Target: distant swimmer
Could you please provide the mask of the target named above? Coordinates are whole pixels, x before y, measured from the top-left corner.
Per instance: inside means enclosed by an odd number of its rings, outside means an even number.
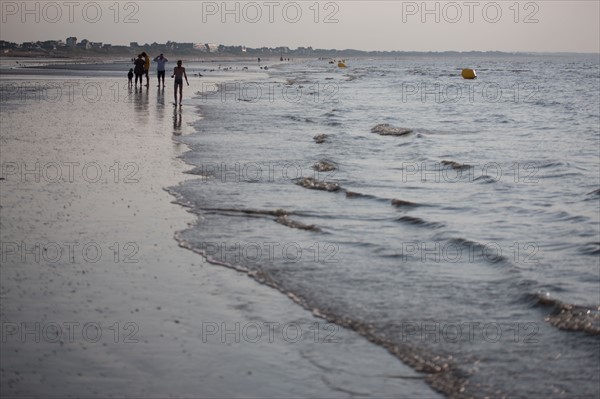
[[[173,71],[172,78],[175,77],[174,90],[174,98],[175,100],[174,105],[177,105],[177,92],[179,88],[179,104],[181,107],[182,103],[183,79],[184,77],[188,86],[189,84],[185,68],[182,65],[182,61],[178,59],[177,63],[177,67],[175,67]]]

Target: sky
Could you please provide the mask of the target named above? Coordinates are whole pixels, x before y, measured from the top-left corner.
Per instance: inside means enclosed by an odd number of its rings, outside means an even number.
[[[0,1],[0,39],[16,42],[65,39],[69,36],[112,44],[180,42],[209,43],[255,47],[275,47],[279,46],[392,51],[467,51],[600,52],[600,1],[555,0],[525,1],[509,0],[479,1],[370,1],[352,0],[330,1],[303,0],[289,1],[117,1],[111,0],[81,1],[69,0],[47,1]]]

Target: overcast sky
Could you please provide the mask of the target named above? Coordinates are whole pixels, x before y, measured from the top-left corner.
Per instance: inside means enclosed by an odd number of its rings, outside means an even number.
[[[116,44],[164,42],[168,41],[241,45],[250,47],[277,46],[373,50],[434,51],[464,51],[475,50],[560,52],[600,52],[600,0],[581,1],[553,0],[531,1],[502,0],[490,1],[314,1],[131,1],[27,1],[25,8],[22,1],[2,1],[0,5],[1,14],[0,39],[17,42],[57,39],[65,40],[68,36]]]

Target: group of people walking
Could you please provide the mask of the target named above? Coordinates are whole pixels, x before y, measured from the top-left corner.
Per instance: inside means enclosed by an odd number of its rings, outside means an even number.
[[[146,76],[146,82],[145,86],[149,87],[150,58],[146,52],[143,52],[133,59],[134,67],[128,72],[129,85],[133,87],[133,79],[135,75],[135,87],[137,90],[138,80],[141,88],[143,84],[143,77]],[[182,61],[178,59],[177,65],[174,69],[171,77],[175,79],[174,101],[174,105],[178,104],[181,106],[183,87],[183,77],[189,87],[189,83],[185,69],[182,65]],[[168,61],[161,52],[159,56],[155,57],[153,61],[157,63],[157,69],[158,87],[165,87],[166,64]],[[177,94],[179,91],[179,104]]]

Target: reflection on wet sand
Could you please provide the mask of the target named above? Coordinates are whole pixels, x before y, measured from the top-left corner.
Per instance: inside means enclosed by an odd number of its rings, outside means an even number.
[[[135,88],[132,96],[134,107],[135,112],[136,110],[137,119],[138,123],[147,123],[149,114],[149,91],[142,88],[139,89]]]
[[[150,100],[151,95],[149,90],[145,88],[129,88],[127,102],[132,103],[136,119],[135,120],[136,125],[154,126],[157,132],[163,133],[167,127],[163,123],[168,123],[165,106],[168,104],[164,88],[158,88],[156,92],[156,99]],[[183,116],[181,107],[173,107],[173,135],[178,136],[182,135],[183,131]]]
[[[161,122],[164,118],[165,96],[164,98],[164,88],[158,88],[157,93],[157,105],[156,110],[157,108],[157,119]]]
[[[173,110],[173,135],[174,135],[178,136],[182,134],[181,130],[182,124],[182,109],[179,107],[174,107]]]

